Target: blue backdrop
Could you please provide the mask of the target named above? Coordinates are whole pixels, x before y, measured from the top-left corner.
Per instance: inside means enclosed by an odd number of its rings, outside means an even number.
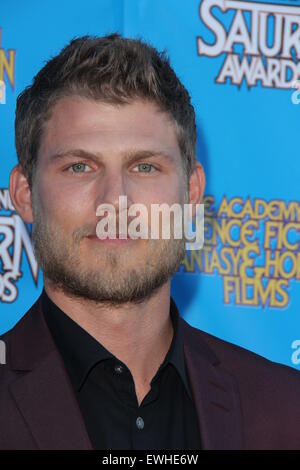
[[[85,0],[84,4],[74,0],[0,0],[0,151],[0,333],[12,328],[41,293],[42,274],[34,258],[30,239],[31,227],[23,223],[12,207],[8,191],[9,173],[17,161],[14,145],[14,114],[16,98],[50,56],[55,55],[72,37],[88,34],[102,35],[116,31],[127,37],[140,37],[161,50],[166,48],[173,67],[190,92],[196,110],[198,131],[197,158],[203,165],[207,176],[205,227],[206,242],[203,250],[187,252],[185,259],[172,281],[172,294],[183,316],[189,323],[210,333],[254,351],[271,359],[300,369],[300,208],[299,191],[300,169],[298,145],[300,106],[300,0],[263,2],[228,0]]]

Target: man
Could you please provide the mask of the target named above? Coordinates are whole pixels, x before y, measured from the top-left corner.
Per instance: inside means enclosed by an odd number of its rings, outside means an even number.
[[[44,288],[41,296],[14,328],[1,337],[7,347],[7,364],[1,367],[0,421],[0,449],[256,449],[300,448],[298,396],[300,392],[300,377],[297,371],[275,363],[193,328],[181,318],[170,294],[170,280],[184,256],[185,239],[156,239],[99,239],[97,232],[97,208],[102,204],[110,204],[120,217],[119,195],[126,195],[130,204],[139,203],[148,209],[154,204],[201,203],[206,179],[202,167],[195,159],[195,117],[188,93],[171,68],[165,55],[139,40],[130,40],[114,34],[102,38],[86,37],[73,40],[36,75],[32,84],[18,97],[16,115],[16,146],[19,162],[10,175],[10,193],[14,206],[24,221],[34,224],[32,236],[35,253],[44,275]]]

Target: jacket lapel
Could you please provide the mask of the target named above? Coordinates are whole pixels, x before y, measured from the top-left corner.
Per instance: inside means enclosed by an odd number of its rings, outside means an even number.
[[[199,330],[193,328],[180,317],[182,326],[185,356],[187,371],[190,381],[198,418],[203,449],[217,450],[226,449],[230,450],[243,448],[243,432],[240,399],[238,388],[235,378],[221,368],[219,360],[202,338]]]
[[[20,323],[11,336],[11,348],[10,352],[12,368],[23,372],[18,379],[11,384],[10,390],[19,409],[39,449],[92,449],[91,445],[78,404],[61,358],[55,346],[42,314],[40,297],[22,319]]]

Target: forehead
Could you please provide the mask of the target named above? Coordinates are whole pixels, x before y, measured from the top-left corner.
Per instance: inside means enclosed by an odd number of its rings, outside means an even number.
[[[99,102],[76,96],[60,99],[53,108],[48,122],[46,123],[41,142],[40,153],[46,154],[50,151],[76,144],[84,145],[88,147],[95,145],[105,151],[105,149],[117,151],[131,146],[144,148],[150,145],[157,150],[167,150],[179,155],[179,150],[174,121],[170,115],[160,110],[157,105],[149,101],[135,100],[128,104],[110,104]],[[86,150],[93,150],[92,147]]]

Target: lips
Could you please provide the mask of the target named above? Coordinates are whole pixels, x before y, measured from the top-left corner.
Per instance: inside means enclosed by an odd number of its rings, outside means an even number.
[[[130,239],[127,234],[120,236],[123,234],[110,234],[112,235],[108,235],[106,238],[102,239],[100,238],[96,235],[90,235],[86,238],[90,238],[94,239],[95,238],[100,240],[111,239],[118,239],[123,240]]]
[[[126,238],[120,238],[120,234],[115,234],[113,239],[108,237],[100,239],[97,235],[92,235],[85,237],[87,238],[94,243],[98,244],[111,245],[116,245],[114,246],[132,243],[134,241],[136,241],[136,239],[132,238],[127,235],[126,234]]]

